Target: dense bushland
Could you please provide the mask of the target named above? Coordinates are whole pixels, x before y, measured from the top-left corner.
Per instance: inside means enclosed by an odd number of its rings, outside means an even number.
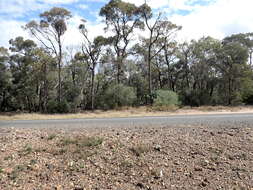
[[[162,14],[157,15],[146,3],[139,7],[120,0],[112,0],[101,9],[100,14],[104,19],[106,31],[110,31],[111,36],[99,36],[91,39],[85,21],[80,21],[79,31],[83,36],[83,40],[80,44],[80,48],[74,48],[66,47],[62,38],[68,30],[68,20],[71,16],[71,12],[63,8],[53,8],[41,14],[39,22],[31,21],[24,26],[25,30],[31,34],[31,39],[25,39],[21,36],[11,40],[9,49],[0,47],[0,111],[22,111],[52,113],[76,112],[81,110],[112,109],[124,106],[135,106],[150,105],[159,106],[188,105],[192,106],[211,105],[237,105],[253,103],[253,72],[252,67],[253,33],[237,34],[218,40],[211,37],[204,37],[200,39],[182,43],[177,42],[175,36],[182,28],[172,23]],[[135,32],[140,30],[147,35],[139,37]]]

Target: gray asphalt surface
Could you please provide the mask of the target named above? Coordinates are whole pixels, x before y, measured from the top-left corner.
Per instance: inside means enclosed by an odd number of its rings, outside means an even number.
[[[121,118],[117,118],[95,119],[76,119],[38,120],[26,120],[4,121],[0,121],[0,128],[8,127],[21,128],[29,128],[64,129],[75,129],[107,127],[123,127],[154,126],[174,126],[197,125],[206,125],[214,127],[225,126],[244,126],[253,127],[253,114],[214,114],[210,115],[183,115],[177,116],[155,117],[143,117]]]

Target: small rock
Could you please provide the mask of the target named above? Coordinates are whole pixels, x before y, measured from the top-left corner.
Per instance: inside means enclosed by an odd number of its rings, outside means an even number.
[[[160,170],[160,178],[164,177],[163,176],[163,170]]]
[[[7,168],[3,170],[5,173],[9,174],[13,172],[13,169],[11,168]]]
[[[45,164],[45,165],[49,170],[53,169],[53,165],[49,164]]]
[[[202,171],[204,170],[200,167],[195,167],[194,170],[197,171]]]
[[[135,185],[140,188],[145,188],[145,186],[141,183],[140,182]]]
[[[203,181],[200,185],[200,186],[204,187],[208,186],[206,185],[208,184]]]
[[[62,189],[61,185],[59,185],[55,187],[55,190],[62,190]]]
[[[73,161],[72,161],[67,164],[71,167],[74,165]]]
[[[174,165],[180,165],[180,163],[176,161],[175,160]]]
[[[82,187],[75,187],[74,190],[84,190],[84,188]]]
[[[153,148],[157,151],[161,151],[161,146],[159,145],[157,145]]]
[[[214,167],[208,167],[207,169],[214,171],[216,171],[216,168]]]

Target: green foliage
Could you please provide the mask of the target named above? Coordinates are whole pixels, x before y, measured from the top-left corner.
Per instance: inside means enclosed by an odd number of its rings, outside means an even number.
[[[70,108],[70,107],[67,101],[64,100],[62,101],[61,102],[57,104],[57,109],[58,113],[69,113],[71,111]]]
[[[180,101],[181,101],[183,105],[197,106],[206,105],[214,105],[218,104],[218,101],[220,101],[214,98],[217,98],[213,95],[211,98],[209,92],[206,90],[202,90],[196,89],[194,90],[187,90],[183,91],[180,95]]]
[[[100,12],[100,16],[104,16],[106,19],[107,23],[112,23],[116,21],[118,18],[118,20],[124,17],[125,21],[132,21],[135,19],[139,18],[138,17],[139,12],[137,11],[137,7],[133,4],[129,3],[119,0],[111,0],[110,2],[103,7],[102,7]],[[137,15],[137,18],[136,17]]]
[[[118,84],[120,85],[116,85],[108,86],[106,90],[105,89],[105,93],[101,100],[100,106],[105,109],[113,109],[118,107],[127,106],[133,106],[135,101],[136,101],[136,94],[134,88],[126,86],[122,85],[124,84]]]
[[[9,111],[11,107],[11,100],[12,98],[11,94],[12,84],[13,86],[11,79],[11,72],[10,74],[9,69],[7,66],[7,62],[9,59],[9,57],[8,50],[2,47],[0,47],[0,111]]]
[[[156,98],[154,100],[154,104],[152,105],[157,106],[172,106],[179,105],[179,101],[177,93],[173,92],[174,91],[164,90],[157,90],[156,93]]]
[[[52,134],[48,136],[47,139],[48,141],[49,139],[49,141],[54,139],[54,137],[55,139],[57,135],[56,134]]]
[[[131,85],[131,86],[135,86],[136,88],[136,92],[137,96],[136,103],[134,104],[139,105],[145,105],[147,102],[149,98],[147,94],[148,94],[148,83],[145,79],[145,78],[138,74],[133,73],[133,74],[130,78],[129,80]]]
[[[253,104],[253,33],[235,34],[227,37],[222,40],[218,40],[211,37],[205,37],[180,44],[174,40],[173,35],[182,28],[167,20],[161,15],[156,15],[146,3],[138,7],[133,4],[119,0],[110,0],[100,11],[100,16],[104,17],[106,26],[105,30],[112,32],[110,37],[98,36],[90,40],[85,21],[81,23],[79,30],[83,36],[82,48],[76,51],[70,48],[66,50],[63,45],[62,36],[67,32],[67,21],[72,15],[67,9],[55,7],[41,14],[39,20],[29,22],[24,28],[30,32],[40,43],[40,45],[29,39],[17,37],[9,41],[11,54],[6,48],[0,47],[0,112],[15,111],[54,113],[67,113],[90,109],[112,109],[125,106],[153,105],[155,110],[174,110],[179,104],[195,106],[208,105],[232,105]],[[148,38],[142,37],[134,44],[131,40],[138,36],[133,33],[137,29],[148,30],[150,34]]]
[[[237,91],[238,92],[234,92],[232,95],[231,100],[231,105],[235,106],[240,105],[241,105],[243,101],[242,96],[242,94],[241,93]]]
[[[47,108],[47,112],[50,113],[67,113],[71,112],[71,110],[69,104],[68,105],[67,101],[64,100],[60,102],[54,100],[50,100],[48,103]]]
[[[20,150],[19,153],[20,156],[26,156],[30,154],[34,151],[32,147],[28,144],[26,144],[23,150]]]

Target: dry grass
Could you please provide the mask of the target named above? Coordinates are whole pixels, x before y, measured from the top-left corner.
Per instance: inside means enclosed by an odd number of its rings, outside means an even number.
[[[95,112],[88,111],[80,113],[70,114],[51,114],[29,113],[0,113],[0,120],[33,120],[56,119],[69,119],[92,118],[103,118],[126,117],[131,117],[154,116],[158,116],[179,115],[202,114],[228,113],[253,113],[253,107],[251,106],[230,107],[220,106],[204,106],[196,108],[189,107],[177,108],[173,107],[173,108],[169,107],[168,109],[163,107],[160,109],[156,107],[155,108],[151,107],[144,107],[132,108],[126,107],[116,110],[103,111],[99,110],[93,111]]]

